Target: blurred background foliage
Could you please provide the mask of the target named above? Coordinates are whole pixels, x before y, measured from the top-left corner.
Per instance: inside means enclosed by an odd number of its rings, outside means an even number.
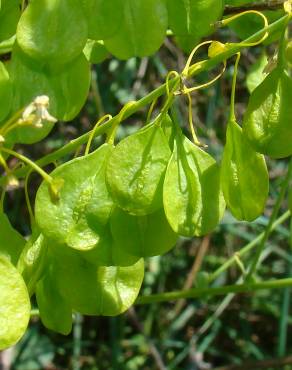
[[[0,354],[3,369],[26,370],[53,369],[128,370],[177,370],[234,369],[225,365],[245,364],[239,369],[257,369],[255,364],[247,365],[247,361],[257,361],[288,356],[292,349],[292,319],[290,303],[290,289],[265,291],[254,294],[198,299],[145,306],[135,306],[122,316],[112,318],[75,316],[74,330],[67,338],[44,329],[37,316],[32,318],[30,326],[23,340],[13,348]],[[139,99],[164,82],[169,70],[182,70],[187,57],[170,36],[156,55],[144,59],[134,58],[127,61],[120,61],[110,56],[101,63],[92,66],[92,84],[88,100],[80,115],[73,122],[65,124],[59,123],[45,141],[32,146],[18,146],[18,150],[36,159],[62,146],[72,139],[91,129],[99,117],[106,113],[116,114],[127,101]],[[147,294],[181,289],[203,283],[205,275],[215,270],[229,257],[264,230],[278,191],[278,186],[286,170],[286,160],[275,161],[268,159],[270,174],[270,196],[264,215],[252,223],[238,222],[227,211],[223,220],[214,233],[202,239],[189,239],[181,238],[176,248],[165,256],[148,259],[146,263],[146,276],[141,294]],[[220,162],[224,144],[233,70],[233,64],[231,59],[224,75],[214,86],[193,93],[193,117],[199,137],[208,145],[208,151]],[[257,273],[263,279],[290,277],[292,270],[292,256],[289,244],[290,233],[288,222],[275,230],[267,243],[263,257],[264,261]],[[248,100],[247,77],[250,84],[255,75],[250,74],[265,49],[269,56],[274,56],[275,44],[245,50],[241,59],[237,85],[236,108],[239,123]],[[29,234],[29,218],[25,204],[23,188],[7,193],[6,210],[14,226],[25,235]],[[121,125],[118,134],[118,140],[135,131],[145,123],[147,111],[141,111]],[[215,279],[214,286],[236,282],[242,271],[236,265]],[[187,101],[182,96],[177,102],[182,127],[188,134]],[[230,42],[238,40],[231,31],[222,29],[213,38]],[[32,200],[41,179],[33,175],[30,182],[30,191]],[[197,84],[210,80],[210,73],[201,73],[193,83]],[[274,369],[292,369],[292,365],[267,365],[263,368]],[[154,111],[155,116],[163,102],[159,101]],[[102,137],[95,140],[96,147],[101,143]],[[191,40],[190,44],[195,45],[197,41]],[[203,51],[199,58],[206,57]],[[219,69],[211,73],[214,77]],[[285,202],[282,211],[287,209]]]

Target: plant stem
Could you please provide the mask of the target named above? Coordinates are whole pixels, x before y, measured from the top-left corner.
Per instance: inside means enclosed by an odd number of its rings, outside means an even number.
[[[247,46],[244,45],[258,40],[266,32],[273,33],[283,27],[289,18],[289,15],[285,15],[267,27],[257,32],[253,35],[245,40],[241,43],[231,45],[226,50],[210,59],[192,65],[189,70],[188,79],[204,71],[208,71],[232,56],[236,54],[241,50]],[[61,158],[75,151],[79,147],[87,142],[91,132],[91,130],[85,134],[70,142],[61,148],[37,161],[36,164],[42,167],[56,161]],[[151,103],[166,93],[166,83],[157,88],[143,98],[136,102],[135,106],[129,108],[122,119],[124,120]],[[117,116],[114,117],[98,128],[95,133],[95,137],[103,134],[109,130],[116,120]],[[28,167],[24,167],[14,172],[15,177],[24,177],[28,171]],[[180,77],[176,77],[172,79],[168,83],[170,90],[180,81]],[[0,180],[0,186],[4,181],[3,176]]]
[[[282,9],[284,4],[285,0],[278,0],[270,1],[272,0],[268,0],[265,2],[258,2],[260,1],[253,2],[239,6],[233,6],[227,5],[225,6],[224,15],[228,15],[238,13],[249,10],[255,10],[259,11],[272,10]]]
[[[265,232],[263,232],[239,251],[229,259],[219,268],[210,275],[209,279],[209,283],[213,282],[218,276],[229,268],[232,264],[236,262],[236,255],[240,257],[242,257],[254,248],[255,248],[258,243],[261,242],[265,235]],[[285,213],[274,222],[273,223],[270,230],[271,231],[275,230],[278,226],[286,221],[291,216],[290,211],[286,211]]]
[[[142,305],[163,302],[167,302],[176,300],[180,299],[195,298],[199,298],[203,296],[207,296],[209,297],[219,295],[225,295],[229,293],[252,293],[261,290],[281,289],[287,287],[292,287],[292,278],[288,278],[284,279],[274,280],[252,283],[247,283],[235,285],[229,285],[220,287],[208,288],[195,288],[183,291],[178,291],[168,292],[157,294],[145,296],[141,296],[136,300],[135,305]]]
[[[267,241],[270,234],[272,230],[273,223],[275,222],[277,216],[288,187],[292,173],[292,159],[291,157],[289,164],[286,176],[283,182],[277,199],[273,209],[272,214],[269,220],[269,222],[265,230],[264,235],[261,241],[256,250],[254,258],[250,268],[247,274],[246,279],[247,283],[251,279],[258,266],[260,259],[260,257]]]
[[[13,156],[17,158],[28,165],[30,167],[42,176],[44,180],[48,182],[48,183],[52,183],[52,177],[45,172],[44,170],[31,160],[28,158],[17,152],[6,148],[0,147],[0,153],[3,152]]]
[[[230,111],[229,120],[235,121],[236,120],[235,111],[235,102],[236,86],[238,70],[238,67],[241,55],[239,51],[237,54],[237,55],[234,67],[234,69],[232,83],[231,100],[230,107]]]

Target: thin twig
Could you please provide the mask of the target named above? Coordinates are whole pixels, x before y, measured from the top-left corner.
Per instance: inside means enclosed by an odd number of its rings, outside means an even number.
[[[260,1],[253,2],[239,6],[234,6],[226,5],[224,11],[224,15],[228,15],[240,13],[249,10],[265,11],[268,10],[277,10],[283,8],[283,3],[284,5],[285,0],[268,0],[265,2],[258,2]]]
[[[201,245],[199,247],[195,260],[184,285],[183,290],[186,290],[191,288],[201,267],[203,260],[203,259],[206,254],[210,244],[210,235],[208,235],[203,238]],[[182,309],[185,305],[186,304],[186,300],[184,299],[177,302],[174,308],[174,317],[178,316]]]
[[[148,345],[149,349],[150,352],[159,370],[167,370],[166,365],[165,365],[161,356],[157,348],[151,339],[145,334],[143,325],[140,321],[134,308],[132,307],[127,312],[128,316],[132,323],[136,328],[144,337]]]
[[[262,290],[282,289],[288,287],[292,287],[292,278],[287,278],[285,279],[271,280],[263,281],[255,283],[249,283],[229,285],[219,287],[203,288],[195,288],[183,291],[174,291],[142,296],[138,297],[135,303],[137,305],[143,305],[148,304],[168,302],[178,300],[184,298],[184,299],[191,298],[211,297],[221,295],[225,295],[229,293],[241,293],[248,294],[253,293],[257,291]]]

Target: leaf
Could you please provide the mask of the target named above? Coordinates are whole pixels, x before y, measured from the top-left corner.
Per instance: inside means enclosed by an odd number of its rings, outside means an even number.
[[[113,36],[118,32],[122,22],[123,18],[123,0],[82,0],[84,11],[87,19],[88,25],[88,37],[94,40],[104,40],[109,38]]]
[[[189,237],[205,235],[210,232],[216,227],[223,215],[225,207],[223,196],[220,187],[220,172],[219,167],[214,159],[207,153],[202,150],[191,142],[182,134],[178,134],[176,138],[174,150],[167,169],[163,189],[163,200],[165,213],[169,223],[173,230],[178,234]]]
[[[28,241],[27,241],[18,261],[17,266],[18,271],[20,272],[26,284],[30,297],[35,292],[35,288],[37,283],[40,279],[43,274],[46,262],[47,252],[48,246],[48,242],[43,235],[36,230],[36,232],[32,234]]]
[[[114,241],[118,249],[125,251],[132,255],[140,257],[149,257],[157,255],[161,255],[167,252],[174,247],[178,238],[177,234],[174,233],[167,221],[163,208],[149,215],[143,216],[133,216],[125,212],[120,209],[116,208],[111,217],[111,229]]]
[[[276,67],[254,91],[250,97],[247,110],[244,116],[243,127],[243,133],[250,142],[256,151],[263,154],[271,156],[273,158],[283,158],[292,154],[292,127],[291,123],[292,111],[292,80],[285,72]]]
[[[94,64],[98,64],[102,62],[107,58],[108,58],[109,54],[104,45],[104,44],[98,41],[92,40],[88,40],[85,47],[83,51],[86,58],[90,63]]]
[[[214,23],[221,18],[224,8],[224,1],[220,0],[168,0],[167,4],[168,6],[169,22],[169,26],[176,36],[187,36],[191,35],[200,38],[209,34],[214,30]]]
[[[6,118],[10,111],[12,103],[12,86],[10,78],[8,73],[3,63],[0,60],[0,102],[1,100],[0,109],[0,122],[4,120]]]
[[[52,270],[51,266],[49,266],[44,276],[37,285],[36,292],[36,298],[38,307],[40,312],[40,316],[41,320],[45,327],[49,329],[64,335],[68,335],[72,329],[72,309],[68,303],[61,295],[57,287],[57,282]]]
[[[60,191],[58,202],[52,202],[50,192],[49,185],[44,181],[37,192],[35,207],[36,222],[45,236],[54,241],[60,244],[68,244],[70,247],[81,250],[86,250],[91,249],[101,241],[105,232],[105,227],[108,221],[113,205],[112,199],[109,195],[105,182],[105,167],[112,148],[109,144],[104,144],[93,153],[81,158],[74,159],[59,167],[50,174],[55,179],[60,178],[64,180],[64,184]]]
[[[71,121],[79,114],[87,99],[90,86],[90,66],[83,53],[62,70],[58,73],[48,73],[49,82],[52,87],[54,93],[54,97],[52,100],[51,108],[51,113],[60,120],[65,121]]]
[[[20,14],[19,0],[2,0],[0,10],[0,42],[8,39],[12,37],[15,33],[17,24],[21,13]]]
[[[175,134],[175,131],[173,122],[171,118],[168,114],[166,114],[161,121],[161,127],[168,142],[169,147],[172,151],[173,150]]]
[[[190,54],[196,45],[198,45],[200,41],[200,37],[197,37],[193,35],[190,35],[186,36],[176,36],[175,38],[175,42],[178,47],[183,50],[186,54]]]
[[[2,255],[0,255],[0,277],[1,275],[0,284],[0,350],[3,350],[15,344],[23,335],[27,327],[30,317],[30,302],[27,290],[24,282],[21,276],[17,270],[9,261],[9,260]]]
[[[111,217],[103,235],[99,243],[89,250],[84,250],[80,251],[80,256],[92,264],[96,266],[125,266],[123,267],[134,265],[138,261],[140,257],[132,254],[125,250],[125,248],[120,248],[120,244],[115,242],[111,232],[110,226],[112,215],[116,212],[112,211]]]
[[[12,227],[8,218],[4,213],[0,212],[0,254],[8,258],[13,265],[16,265],[20,255],[25,245],[26,241],[16,230]]]
[[[90,72],[89,65],[84,55],[80,56],[71,63],[67,65],[66,69],[53,74],[48,71],[45,67],[29,58],[16,46],[13,51],[11,64],[9,70],[10,75],[13,86],[13,94],[12,111],[15,112],[24,108],[32,102],[36,96],[47,95],[50,99],[49,113],[60,120],[68,121],[71,120],[79,113],[87,98],[90,82]],[[30,126],[18,128],[14,130],[8,136],[9,139],[19,143],[31,144],[39,141],[46,137],[53,127],[53,123],[45,122],[42,128],[37,128]]]
[[[261,215],[264,209],[268,195],[269,187],[269,178],[264,156],[256,152],[242,134],[242,129],[236,122],[231,120],[228,124],[226,144],[224,150],[221,168],[221,180],[222,188],[227,205],[230,209],[234,217],[240,220],[252,221]]]
[[[288,63],[291,64],[292,64],[292,40],[290,40],[287,44],[285,51],[285,57]]]
[[[81,6],[78,0],[32,0],[23,13],[19,21],[16,34],[18,43],[24,52],[33,58],[47,63],[60,64],[68,63],[81,54],[87,39],[87,22]]]
[[[266,65],[267,67],[268,61],[267,57],[265,53],[263,53],[256,63],[254,63],[248,72],[246,80],[246,82],[249,92],[252,93],[259,84],[265,79],[266,75],[264,72]]]
[[[142,259],[132,266],[126,267],[105,267],[103,266],[97,267],[81,258],[79,253],[65,246],[57,246],[54,250],[55,257],[53,269],[60,292],[64,298],[69,302],[73,309],[85,315],[94,315],[115,316],[120,314],[127,310],[135,301],[139,292],[144,276],[144,263]]]
[[[154,123],[148,126],[123,140],[117,145],[109,159],[106,172],[106,178],[109,189],[114,200],[119,207],[132,214],[137,215],[144,215],[149,214],[161,208],[162,204],[162,191],[163,179],[170,154],[170,150],[165,136],[161,128]]]
[[[141,57],[150,55],[156,52],[162,44],[165,37],[168,23],[167,20],[167,15],[166,0],[124,0],[123,3],[124,8],[123,21],[119,28],[119,32],[115,34],[112,38],[105,40],[105,46],[113,55],[121,59],[128,59],[135,56]]]

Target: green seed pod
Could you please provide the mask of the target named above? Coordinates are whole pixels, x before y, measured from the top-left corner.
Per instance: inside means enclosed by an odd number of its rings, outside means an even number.
[[[14,265],[16,265],[18,261],[22,251],[26,243],[26,240],[12,227],[8,218],[3,212],[0,212],[0,254],[6,257]]]
[[[21,13],[20,10],[19,4],[19,0],[2,0],[0,3],[1,3],[0,12],[0,42],[8,39],[14,35],[16,30],[17,24]]]
[[[45,95],[49,97],[49,112],[52,116],[64,121],[70,121],[79,113],[86,100],[90,83],[90,66],[83,54],[67,65],[66,69],[62,69],[56,73],[52,73],[40,63],[37,62],[26,56],[17,45],[13,49],[11,62],[9,66],[9,72],[13,89],[12,106],[11,111],[16,112],[32,103],[37,96]],[[19,143],[30,144],[40,141],[52,130],[54,123],[44,120],[41,127],[36,127],[32,125],[19,127],[10,132],[7,136],[8,140]]]
[[[134,303],[140,290],[144,275],[144,263],[142,259],[133,265],[128,267],[109,266],[111,267],[95,266],[81,258],[79,252],[65,246],[55,246],[53,253],[55,257],[53,264],[53,273],[56,279],[60,293],[75,311],[79,312],[86,315],[94,315],[115,316],[124,312]]]
[[[246,81],[246,83],[249,93],[252,93],[255,89],[256,87],[260,85],[265,78],[266,76],[265,69],[268,63],[267,55],[264,52],[259,59],[252,66],[249,70],[247,74]]]
[[[228,124],[226,139],[226,144],[224,150],[221,168],[221,184],[225,200],[234,217],[240,220],[245,220],[251,222],[262,214],[268,196],[269,184],[269,178],[264,156],[256,152],[242,134],[242,129],[235,121],[231,120]]]
[[[161,255],[165,253],[175,246],[178,236],[171,228],[165,216],[164,210],[161,209],[149,215],[143,216],[133,216],[128,214],[120,209],[116,208],[111,217],[111,229],[116,248],[138,257],[149,257],[157,255]]]
[[[166,0],[123,0],[123,19],[117,33],[112,37],[105,40],[105,45],[109,52],[121,59],[128,59],[135,56],[141,57],[150,55],[157,51],[163,42],[166,34],[168,22],[167,21],[167,15]]]
[[[17,269],[21,274],[26,284],[30,297],[35,292],[35,288],[37,283],[41,278],[43,274],[46,263],[48,242],[43,235],[36,231],[37,232],[33,233],[27,242],[19,258],[17,265]]]
[[[292,65],[292,40],[290,40],[287,44],[285,51],[285,55],[286,59],[290,65],[291,63]]]
[[[224,0],[191,0],[187,1],[175,0],[168,0],[169,26],[176,36],[193,36],[197,39],[208,35],[214,30],[214,23],[221,18],[224,8]]]
[[[121,26],[123,19],[123,11],[124,9],[123,4],[124,0],[81,0],[88,24],[88,38],[95,40],[104,40],[114,36],[119,30]]]
[[[1,100],[0,109],[0,122],[4,120],[10,112],[12,104],[12,84],[8,73],[3,63],[0,60],[0,102]]]
[[[285,71],[279,68],[275,68],[253,92],[250,97],[247,110],[244,116],[243,127],[243,133],[250,142],[256,151],[274,158],[283,158],[292,155],[292,127],[291,123],[292,111],[292,80]]]
[[[4,255],[0,255],[0,316],[1,320],[0,341],[0,350],[3,350],[13,345],[18,342],[25,332],[30,318],[30,299],[23,279],[17,270]]]
[[[18,43],[23,51],[31,57],[46,63],[61,64],[66,64],[81,54],[87,39],[87,21],[78,0],[35,0],[29,2],[29,4],[23,13],[19,21],[16,34]]]
[[[68,335],[72,329],[72,309],[68,302],[63,298],[58,289],[57,286],[56,276],[53,273],[52,265],[48,265],[44,277],[38,282],[36,290],[36,298],[41,320],[44,326],[51,330],[64,335]]]
[[[113,202],[108,192],[105,182],[105,170],[106,164],[112,150],[112,145],[104,144],[94,152],[86,156],[72,160],[54,170],[51,175],[54,178],[63,178],[64,184],[60,191],[58,202],[52,202],[49,184],[44,181],[37,192],[35,207],[35,211],[36,221],[43,234],[50,239],[60,244],[66,244],[73,248],[80,250],[88,250],[94,248],[97,244],[101,243],[106,231],[106,226],[110,216]]]
[[[106,173],[107,182],[111,195],[118,206],[127,212],[136,215],[146,215],[154,212],[162,207],[162,193],[163,179],[168,161],[171,154],[167,140],[161,128],[154,123],[121,141],[116,147],[108,162]]]
[[[195,145],[180,133],[176,137],[174,150],[168,165],[163,188],[163,201],[166,216],[171,227],[178,234],[189,237],[205,235],[210,232],[216,227],[223,215],[225,208],[225,202],[220,187],[220,170],[215,160],[207,153]]]

